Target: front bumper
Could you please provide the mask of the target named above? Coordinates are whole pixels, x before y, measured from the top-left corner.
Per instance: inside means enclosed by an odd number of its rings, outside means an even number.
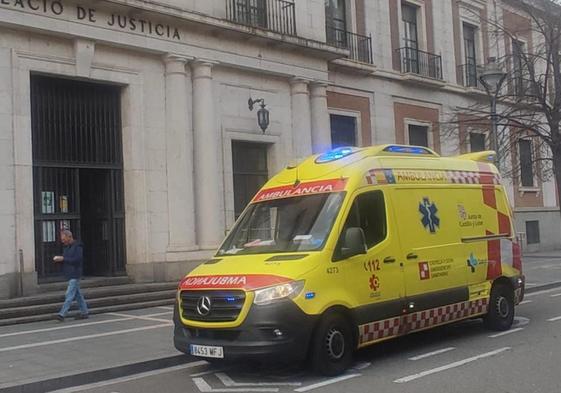
[[[233,328],[209,328],[192,327],[184,324],[179,317],[179,311],[177,301],[174,310],[174,346],[180,351],[190,355],[190,344],[216,346],[223,347],[225,360],[248,359],[253,359],[278,362],[303,360],[306,356],[310,338],[318,317],[305,314],[292,300],[282,300],[269,305],[261,306],[253,304],[247,316],[240,326]]]

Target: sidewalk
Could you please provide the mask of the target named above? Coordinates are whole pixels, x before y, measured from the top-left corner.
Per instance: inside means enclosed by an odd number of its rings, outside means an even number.
[[[49,321],[0,327],[0,393],[15,392],[41,392],[104,380],[180,364],[196,360],[180,353],[174,348],[172,338],[173,331],[171,307],[162,306],[138,310],[94,315],[91,319],[84,321],[69,320],[61,324],[54,321]],[[561,251],[525,255],[523,259],[528,293],[549,287],[561,286]]]
[[[557,284],[561,285],[561,250],[557,250],[553,251],[527,254],[523,254],[523,271],[526,277],[526,289],[530,291],[537,287],[545,287]]]
[[[119,313],[98,314],[87,320],[76,321],[69,319],[63,323],[49,321],[0,327],[0,392],[41,392],[51,390],[46,388],[61,388],[120,376],[180,364],[190,360],[187,356],[181,355],[173,346],[172,307],[156,307]]]

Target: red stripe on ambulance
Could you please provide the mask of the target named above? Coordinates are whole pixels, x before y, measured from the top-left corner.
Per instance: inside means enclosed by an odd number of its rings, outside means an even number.
[[[284,283],[292,281],[291,279],[284,277],[272,275],[258,274],[249,274],[245,275],[221,275],[199,276],[193,276],[187,277],[180,282],[180,290],[216,289],[241,289],[250,290]]]
[[[299,183],[295,185],[281,186],[262,190],[253,198],[252,202],[258,202],[262,201],[312,194],[336,192],[345,190],[347,179],[331,179],[329,180],[325,180]]]

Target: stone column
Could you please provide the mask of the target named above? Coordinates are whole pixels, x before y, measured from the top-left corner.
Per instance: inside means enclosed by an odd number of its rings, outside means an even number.
[[[327,103],[327,83],[319,82],[315,82],[311,84],[311,125],[312,147],[313,153],[319,153],[331,149],[331,136],[330,121]]]
[[[223,221],[224,217],[222,191],[223,186],[222,175],[221,150],[222,142],[216,118],[216,112],[214,108],[212,70],[214,63],[206,61],[197,60],[192,63],[193,99],[194,157],[195,179],[196,223],[198,244],[203,249],[215,249],[223,239],[224,233]]]
[[[311,120],[310,113],[310,100],[308,88],[308,82],[304,80],[295,78],[290,81],[291,85],[291,100],[292,122],[293,158],[302,158],[312,154]]]
[[[192,250],[196,248],[195,235],[193,180],[193,143],[190,125],[188,117],[188,98],[186,72],[185,68],[188,58],[174,55],[166,55],[164,59],[165,65],[165,92],[167,168],[168,209],[169,225],[169,240],[168,251],[173,252]]]

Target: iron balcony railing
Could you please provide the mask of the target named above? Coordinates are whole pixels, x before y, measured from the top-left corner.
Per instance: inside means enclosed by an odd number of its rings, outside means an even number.
[[[233,22],[247,26],[256,27],[288,35],[296,36],[296,29],[295,6],[294,1],[280,0],[226,0],[227,19]]]
[[[441,56],[410,47],[403,47],[396,49],[400,60],[401,72],[406,73],[412,73],[435,79],[443,80],[442,69],[442,60]]]
[[[326,39],[328,44],[341,48],[348,49],[350,53],[349,59],[359,62],[373,64],[372,47],[372,40],[370,36],[366,36],[328,26],[326,28]]]
[[[483,88],[478,78],[479,76],[477,64],[469,63],[458,66],[460,77],[460,84],[466,87]]]

